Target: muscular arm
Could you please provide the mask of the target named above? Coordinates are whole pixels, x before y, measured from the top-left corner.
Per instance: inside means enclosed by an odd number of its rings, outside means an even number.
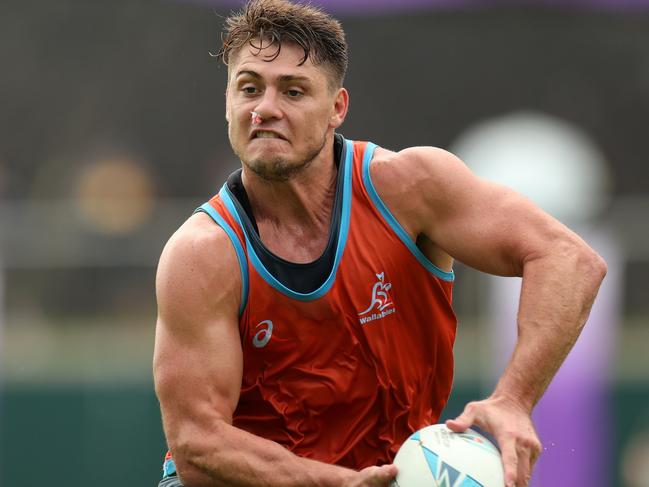
[[[368,469],[360,473],[296,456],[278,444],[253,435],[232,426],[232,416],[238,402],[242,377],[243,363],[238,327],[238,313],[241,291],[241,278],[235,252],[226,234],[212,223],[206,215],[196,214],[169,241],[161,257],[156,281],[158,312],[154,358],[154,376],[157,394],[160,401],[165,434],[180,477],[186,487],[231,486],[338,486],[385,485],[395,473],[394,466]]]
[[[520,195],[503,187],[477,178],[455,157],[447,152],[432,148],[412,148],[378,162],[372,173],[379,187],[388,188],[387,181],[406,180],[408,195],[415,195],[406,203],[400,203],[396,195],[400,188],[384,190],[394,211],[413,236],[424,235],[442,250],[470,266],[494,275],[523,277],[518,316],[518,339],[515,350],[487,405],[497,405],[498,414],[511,410],[529,415],[575,342],[584,325],[606,269],[604,261],[575,234]],[[520,465],[515,451],[530,451],[531,464],[541,447],[532,429],[522,436],[517,429],[531,429],[531,423],[491,424],[496,420],[472,404],[457,421],[448,425],[464,428],[474,422],[495,432],[503,450],[507,478],[528,477],[531,465]]]

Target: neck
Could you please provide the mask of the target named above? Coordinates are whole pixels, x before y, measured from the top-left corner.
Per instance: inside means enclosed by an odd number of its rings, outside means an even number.
[[[329,134],[321,151],[308,165],[285,181],[272,181],[265,179],[247,168],[244,163],[242,175],[242,181],[246,190],[254,216],[262,234],[265,228],[283,229],[287,230],[300,228],[300,233],[327,234],[330,223],[336,185],[337,168],[334,163],[333,134]]]

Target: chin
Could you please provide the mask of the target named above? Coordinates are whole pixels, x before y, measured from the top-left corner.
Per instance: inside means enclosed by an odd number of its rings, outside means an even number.
[[[271,144],[250,144],[239,146],[232,145],[234,151],[247,169],[266,181],[287,181],[308,167],[323,149],[327,138],[323,136],[321,143],[315,143],[303,150],[296,151],[294,145],[284,146],[285,141],[281,140],[282,146],[271,139]]]
[[[267,158],[254,158],[244,163],[251,171],[263,179],[270,181],[286,181],[299,172],[308,165],[310,161],[299,163],[289,161],[283,157],[275,156]]]

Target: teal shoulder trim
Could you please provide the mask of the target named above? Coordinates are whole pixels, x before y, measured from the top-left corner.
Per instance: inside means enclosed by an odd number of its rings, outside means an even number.
[[[231,227],[209,203],[205,203],[196,209],[194,213],[199,212],[203,212],[210,216],[214,222],[224,230],[230,239],[234,247],[237,257],[240,269],[242,280],[241,303],[239,310],[239,316],[241,316],[247,304],[248,292],[249,285],[248,282],[248,271],[246,255],[239,239],[234,231]]]
[[[454,281],[454,271],[447,272],[434,265],[422,252],[387,207],[378,194],[372,182],[370,174],[370,165],[375,150],[377,146],[372,143],[368,143],[363,160],[363,182],[373,204],[400,239],[424,268],[437,277],[446,281]]]

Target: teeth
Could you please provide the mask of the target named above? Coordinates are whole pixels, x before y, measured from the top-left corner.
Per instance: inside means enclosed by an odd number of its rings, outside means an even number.
[[[256,132],[256,137],[259,138],[278,138],[280,137],[276,134],[271,132],[262,131],[258,131],[260,132]]]

